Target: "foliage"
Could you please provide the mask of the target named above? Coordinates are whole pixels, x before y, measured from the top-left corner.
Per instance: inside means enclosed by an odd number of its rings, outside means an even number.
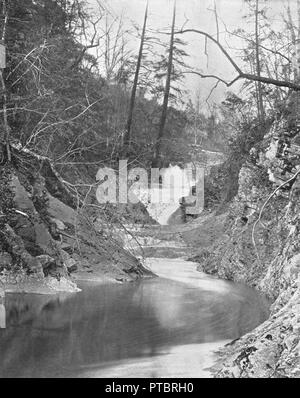
[[[114,165],[122,151],[122,139],[127,116],[130,94],[130,82],[132,78],[134,66],[134,58],[128,57],[117,68],[113,78],[102,75],[96,66],[97,62],[95,53],[86,51],[89,44],[80,39],[87,29],[91,29],[93,18],[86,9],[84,2],[68,2],[57,0],[17,0],[9,3],[8,13],[9,15],[6,41],[8,57],[5,78],[8,95],[8,114],[9,124],[12,130],[11,138],[12,142],[52,159],[56,166],[64,170],[77,164]],[[161,107],[158,94],[151,99],[143,89],[144,80],[138,92],[132,132],[133,147],[130,156],[133,162],[147,166],[150,162],[153,151]],[[167,123],[163,154],[167,163],[171,160],[182,159],[181,150],[176,143],[185,141],[186,112],[170,107]],[[177,39],[175,49],[176,66],[173,72],[174,82],[181,79],[179,68],[183,66],[182,58],[187,54],[179,48],[183,43]],[[163,59],[153,71],[158,81],[164,76]],[[179,89],[174,86],[173,99]],[[83,28],[83,20],[86,25],[91,24],[89,28]],[[95,171],[92,167],[91,175]]]

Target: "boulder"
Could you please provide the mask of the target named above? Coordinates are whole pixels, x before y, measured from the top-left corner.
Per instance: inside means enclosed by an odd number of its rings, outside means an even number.
[[[10,251],[18,260],[28,272],[32,274],[38,274],[42,275],[43,271],[42,266],[38,258],[32,256],[26,249],[23,242],[22,238],[16,234],[10,226],[6,224],[2,232],[2,239],[10,249]],[[6,261],[10,259],[6,254]]]
[[[45,253],[53,257],[57,256],[57,251],[49,230],[43,219],[37,211],[34,205],[32,196],[24,187],[17,176],[12,175],[10,185],[14,194],[14,198],[13,198],[15,209],[15,213],[14,220],[10,223],[15,233],[23,240],[26,250],[34,257]]]
[[[43,270],[45,270],[49,268],[54,266],[54,268],[56,264],[55,260],[51,257],[47,255],[41,255],[36,257],[40,262],[43,268]]]
[[[0,270],[4,268],[9,268],[12,264],[12,258],[10,254],[6,252],[1,252],[0,255]]]
[[[78,267],[76,263],[75,262],[72,266],[68,266],[67,268],[69,273],[73,273],[77,271],[78,269]]]
[[[78,268],[76,260],[73,259],[68,253],[63,250],[62,251],[62,256],[64,264],[68,271],[70,273],[74,272],[78,270]]]
[[[57,278],[50,277],[48,276],[45,280],[45,284],[52,290],[58,292],[67,292],[74,293],[79,292],[82,290],[77,287],[76,283],[75,283],[68,279],[64,277],[60,278],[60,280],[55,279]]]
[[[52,218],[53,223],[55,224],[57,229],[63,231],[67,228],[66,227],[64,223],[60,220],[55,218]]]

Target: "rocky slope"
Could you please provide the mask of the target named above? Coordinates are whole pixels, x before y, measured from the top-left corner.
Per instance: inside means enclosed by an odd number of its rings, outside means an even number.
[[[12,153],[12,164],[3,165],[0,170],[0,283],[2,291],[22,291],[42,293],[50,293],[58,291],[74,291],[78,290],[74,279],[90,279],[118,281],[130,281],[149,274],[142,266],[137,259],[123,248],[122,243],[103,230],[96,230],[90,214],[83,206],[77,206],[76,199],[65,185],[48,160],[44,158],[39,158],[28,152],[24,152],[14,149]]]
[[[252,332],[227,346],[221,353],[222,359],[214,370],[216,377],[300,377],[300,287],[299,283],[300,257],[300,163],[299,126],[293,129],[283,119],[273,125],[272,129],[265,137],[262,147],[259,151],[252,149],[252,161],[242,167],[239,178],[239,191],[222,225],[223,233],[212,246],[198,251],[196,258],[200,264],[199,269],[226,279],[245,283],[257,289],[266,295],[273,301],[270,318],[264,323]]]

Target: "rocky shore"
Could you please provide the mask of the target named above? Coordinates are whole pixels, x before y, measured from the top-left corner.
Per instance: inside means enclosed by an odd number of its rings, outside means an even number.
[[[212,370],[215,377],[268,377],[300,377],[300,232],[299,131],[292,131],[282,122],[273,125],[259,149],[252,148],[252,160],[245,163],[240,172],[238,193],[226,212],[207,214],[187,225],[153,229],[154,238],[182,242],[181,252],[191,253],[190,259],[199,263],[199,270],[232,281],[244,283],[258,290],[272,301],[270,316],[268,320],[251,332],[220,350],[220,360]],[[76,280],[86,280],[118,282],[130,281],[152,275],[125,247],[123,243],[108,227],[101,228],[101,219],[96,222],[84,208],[76,206],[75,199],[46,162],[43,167],[34,166],[40,173],[33,173],[30,167],[1,168],[0,265],[0,295],[9,292],[55,293],[59,291],[78,292]],[[21,156],[22,164],[39,162],[30,155],[15,153],[16,158]]]
[[[49,161],[45,158],[39,158],[30,153],[14,149],[13,154],[12,165],[1,167],[0,186],[0,283],[2,291],[11,292],[30,292],[42,294],[47,294],[61,292],[75,292],[79,291],[75,280],[88,280],[93,279],[98,282],[121,282],[134,280],[150,274],[135,257],[123,248],[122,243],[106,230],[95,229],[94,222],[95,213],[91,213],[84,206],[80,206],[76,203],[76,199],[64,184],[62,178],[57,174]]]
[[[299,130],[290,130],[285,122],[275,123],[266,137],[260,150],[252,149],[253,161],[244,165],[239,174],[239,190],[227,213],[210,219],[200,228],[203,235],[206,228],[217,226],[219,232],[213,244],[202,247],[194,252],[193,259],[200,263],[199,270],[225,279],[244,283],[255,288],[272,300],[271,313],[269,319],[250,333],[226,346],[220,353],[221,360],[213,370],[215,377],[247,378],[252,377],[300,377],[300,231],[300,179],[298,175],[300,171],[300,161]]]

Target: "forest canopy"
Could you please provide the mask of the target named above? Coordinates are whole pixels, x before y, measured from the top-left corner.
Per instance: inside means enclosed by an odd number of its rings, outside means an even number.
[[[1,109],[1,142],[8,147],[13,144],[50,158],[59,171],[75,166],[104,165],[111,166],[122,156],[127,155],[134,164],[150,165],[156,155],[163,164],[188,162],[195,147],[231,153],[238,144],[247,147],[262,136],[268,125],[295,100],[292,93],[298,90],[298,71],[295,63],[297,42],[299,33],[287,2],[283,11],[280,31],[274,31],[268,20],[268,2],[245,0],[245,19],[252,28],[253,35],[242,29],[230,31],[224,26],[230,36],[242,39],[247,43],[238,57],[222,42],[221,21],[215,1],[210,11],[216,17],[216,33],[212,35],[200,29],[189,28],[189,22],[184,26],[176,26],[176,7],[174,6],[172,26],[155,32],[147,20],[146,3],[144,23],[132,27],[130,35],[122,17],[112,19],[105,2],[97,1],[97,12],[92,12],[87,1],[47,0],[1,0],[1,32],[7,55],[6,67],[1,73],[2,86]],[[236,75],[232,81],[227,81],[219,75],[205,73],[191,66],[187,45],[191,33],[199,42],[199,51],[203,51],[203,57],[208,57],[207,44],[216,46],[220,52],[220,58],[232,65]],[[213,90],[220,85],[228,86],[227,97],[221,104],[210,104],[208,111],[186,91],[185,82],[188,74],[196,74],[200,79],[211,79],[214,83]],[[139,54],[134,52],[128,42],[128,36],[133,35],[140,44]],[[239,143],[241,133],[255,129],[255,133]],[[236,92],[233,84],[243,79],[242,92]]]

